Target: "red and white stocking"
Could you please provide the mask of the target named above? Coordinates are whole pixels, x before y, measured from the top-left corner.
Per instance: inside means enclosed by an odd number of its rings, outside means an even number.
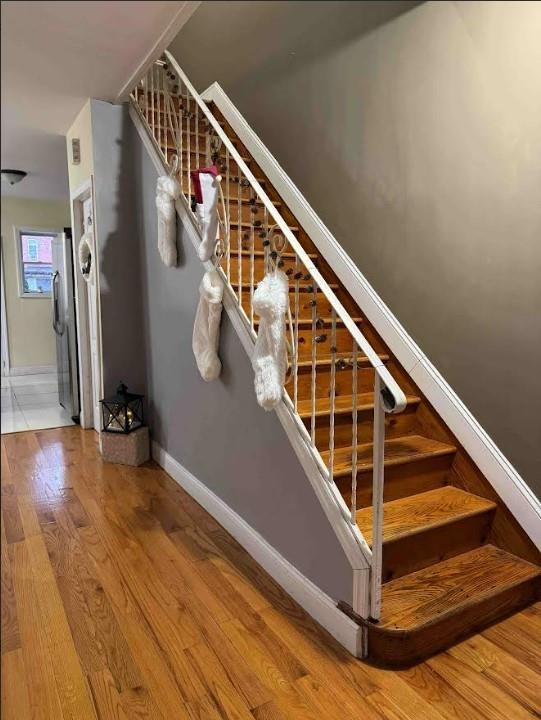
[[[218,212],[219,182],[221,178],[217,167],[213,165],[207,168],[198,169],[191,172],[192,179],[196,201],[196,215],[202,231],[202,241],[198,251],[200,260],[204,262],[211,258],[215,249],[218,232]]]

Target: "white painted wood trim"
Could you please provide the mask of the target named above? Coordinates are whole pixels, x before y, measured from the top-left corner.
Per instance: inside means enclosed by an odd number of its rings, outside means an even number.
[[[21,366],[17,367],[13,366],[10,367],[9,376],[12,377],[26,375],[47,374],[51,374],[53,375],[57,373],[57,369],[56,365],[44,365],[40,366]]]
[[[458,396],[406,331],[319,217],[303,195],[237,109],[218,83],[214,83],[201,95],[205,101],[214,102],[315,244],[339,278],[400,362],[455,435],[536,546],[541,550],[541,503]]]
[[[360,657],[363,648],[362,637],[362,628],[340,610],[332,599],[301,573],[272,546],[249,524],[220,498],[155,442],[152,442],[152,457],[181,487],[221,524],[303,609],[323,627],[345,648],[353,655]]]
[[[130,92],[137,83],[144,75],[154,60],[158,59],[199,6],[202,2],[188,0],[183,2],[162,33],[150,49],[144,56],[136,68],[122,85],[115,99],[114,103],[120,103],[128,100]]]
[[[9,332],[7,318],[7,312],[5,288],[5,284],[3,250],[3,243],[4,239],[2,235],[0,249],[0,294],[1,302],[0,311],[1,333],[1,372],[2,376],[10,376]]]
[[[345,520],[332,490],[333,484],[324,479],[314,458],[299,432],[283,399],[277,408],[276,413],[324,511],[354,571],[370,569],[369,563],[362,551],[353,526]],[[227,285],[223,300],[224,307],[233,325],[247,354],[251,359],[254,342],[246,325],[243,321],[235,301]],[[158,173],[162,174],[164,170],[161,158],[152,140],[148,134],[136,109],[130,104],[130,115]],[[362,617],[367,618],[369,614],[368,597],[368,572],[364,572],[357,577],[354,589],[354,610]],[[176,210],[195,248],[199,246],[201,238],[193,216],[183,197],[176,201]],[[207,270],[213,268],[212,261],[202,263]],[[366,588],[360,588],[359,581],[360,576],[366,584]]]

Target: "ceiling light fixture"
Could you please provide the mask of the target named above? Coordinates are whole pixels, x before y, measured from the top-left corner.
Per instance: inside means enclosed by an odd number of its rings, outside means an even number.
[[[27,173],[23,171],[10,169],[2,169],[1,172],[2,182],[6,182],[10,184],[10,185],[14,185],[24,179]]]

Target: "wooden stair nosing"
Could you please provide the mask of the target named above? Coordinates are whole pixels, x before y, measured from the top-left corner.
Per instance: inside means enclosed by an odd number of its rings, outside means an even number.
[[[457,448],[455,446],[413,434],[391,439],[385,441],[385,448],[393,447],[401,442],[414,443],[415,440],[421,440],[432,449],[419,450],[401,454],[385,457],[384,463],[385,467],[395,466],[430,458],[454,454]],[[343,463],[343,468],[336,467],[337,462],[341,455],[346,454],[351,458],[352,448],[348,447],[335,450],[335,468],[333,474],[335,478],[351,474],[351,460]],[[363,472],[372,470],[373,464],[372,460],[364,462],[359,459],[359,454],[365,451],[372,457],[372,442],[357,445],[358,455],[358,463],[357,472]],[[323,462],[328,463],[328,451],[321,451]]]
[[[335,416],[343,414],[351,414],[353,410],[353,395],[341,395],[336,397],[334,411]],[[358,393],[357,398],[357,412],[363,412],[374,409],[374,396],[372,392],[366,393]],[[324,417],[330,415],[330,397],[320,397],[316,399],[316,403],[315,417]],[[311,399],[298,401],[297,406],[298,415],[303,419],[308,419],[312,416]],[[411,395],[406,397],[408,405],[419,404],[421,401],[421,397]]]
[[[316,368],[323,367],[331,367],[333,357],[330,355],[316,358]],[[312,359],[305,359],[297,361],[297,368],[300,370],[311,370],[312,366]],[[335,353],[335,361],[344,360],[352,363],[352,353]],[[361,355],[357,355],[357,362],[358,366],[372,366],[367,356]],[[389,361],[389,355],[385,354],[379,354],[378,357],[384,363]]]
[[[299,327],[305,327],[311,330],[312,324],[312,319],[299,317],[297,323]],[[333,319],[329,318],[319,318],[324,323],[323,327],[327,327],[331,325]],[[336,322],[336,327],[344,327],[344,321],[337,317]],[[363,324],[363,318],[351,318],[356,325]],[[259,319],[255,318],[254,320],[254,324],[257,328],[260,322]],[[316,332],[324,328],[316,326]]]
[[[382,618],[379,623],[365,622],[368,632],[368,644],[371,660],[389,667],[409,666],[484,628],[535,600],[541,587],[541,568],[491,545],[484,545],[391,581],[382,587]],[[438,575],[448,573],[453,577],[453,568],[457,568],[454,581],[447,583],[438,597],[431,591]],[[394,617],[388,609],[393,603],[393,595],[411,599],[409,612],[399,606]],[[420,603],[415,606],[411,595],[418,592],[427,596],[428,600],[423,612],[419,613]],[[507,580],[502,579],[504,562],[513,573]],[[487,586],[478,575],[480,568],[492,582]],[[472,575],[478,578],[478,588],[471,586]],[[466,570],[460,565],[470,562],[470,568]]]
[[[474,495],[458,488],[449,485],[384,503],[383,508],[384,523],[383,528],[383,543],[396,542],[405,537],[421,534],[426,531],[451,525],[465,519],[495,512],[497,506],[494,502]],[[369,545],[372,545],[372,507],[366,507],[357,511],[356,519],[359,527]],[[405,517],[401,526],[396,518],[401,514]],[[389,521],[389,514],[396,516]],[[437,513],[440,506],[441,512]]]

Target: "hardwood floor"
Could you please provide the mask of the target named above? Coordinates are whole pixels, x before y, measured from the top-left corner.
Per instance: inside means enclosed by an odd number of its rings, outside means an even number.
[[[409,670],[385,671],[353,658],[301,610],[251,558],[248,554],[156,465],[135,469],[101,463],[94,432],[72,427],[2,436],[2,497],[2,720],[50,719],[99,720],[156,719],[218,720],[222,718],[258,720],[310,719],[369,720],[480,720],[484,718],[514,720],[541,716],[541,604],[537,604]]]

